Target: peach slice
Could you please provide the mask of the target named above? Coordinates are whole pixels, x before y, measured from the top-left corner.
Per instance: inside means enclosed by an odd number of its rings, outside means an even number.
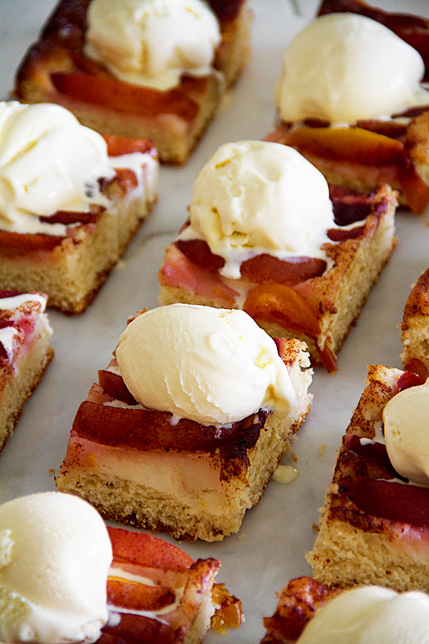
[[[191,567],[194,562],[192,558],[180,549],[152,535],[144,533],[137,533],[122,529],[116,528],[108,528],[109,534],[112,544],[114,561],[124,561],[146,567],[157,568],[164,570],[183,571]]]
[[[312,127],[304,126],[291,131],[282,139],[282,143],[295,148],[305,156],[310,155],[317,162],[317,158],[341,163],[386,169],[386,182],[390,183],[389,177],[393,175],[403,190],[411,209],[418,213],[423,213],[429,203],[429,188],[416,172],[403,143],[397,139],[372,131],[357,127],[344,128]]]
[[[199,110],[195,101],[187,96],[186,92],[195,88],[198,93],[207,81],[207,78],[195,79],[184,79],[180,88],[163,92],[149,88],[125,83],[102,76],[81,73],[67,72],[53,72],[50,77],[57,91],[79,101],[102,106],[109,105],[110,108],[123,113],[136,114],[149,117],[159,113],[175,114],[185,120],[192,121]]]

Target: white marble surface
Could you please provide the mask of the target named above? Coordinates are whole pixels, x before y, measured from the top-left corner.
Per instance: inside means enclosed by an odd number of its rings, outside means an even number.
[[[32,492],[54,489],[54,476],[64,456],[69,432],[77,408],[96,376],[97,369],[107,364],[128,316],[143,307],[151,308],[157,305],[157,272],[162,260],[165,245],[171,241],[184,221],[194,179],[204,163],[222,142],[247,138],[260,139],[270,130],[274,116],[272,97],[280,70],[282,53],[292,36],[309,21],[315,11],[316,1],[307,0],[251,0],[254,11],[254,52],[252,60],[227,104],[209,129],[188,164],[181,168],[162,168],[158,204],[91,307],[82,316],[69,318],[55,312],[50,313],[56,356],[34,396],[28,403],[16,431],[0,457],[0,502]],[[293,577],[311,572],[303,556],[312,546],[315,536],[313,528],[331,475],[337,448],[364,385],[367,365],[380,363],[399,367],[400,339],[398,327],[411,285],[428,265],[429,230],[424,220],[410,213],[399,213],[397,219],[399,243],[390,263],[370,295],[366,306],[340,354],[338,374],[329,376],[321,369],[316,370],[312,390],[315,396],[314,405],[294,447],[297,457],[298,479],[289,485],[269,484],[259,505],[248,512],[239,534],[213,544],[181,544],[192,557],[218,556],[223,564],[218,579],[242,600],[247,622],[238,630],[230,630],[226,636],[210,633],[206,643],[256,644],[264,634],[262,617],[271,615],[276,605],[276,593]],[[35,38],[54,4],[53,0],[0,0],[0,98],[6,98],[13,85],[14,72],[27,47]],[[418,12],[429,16],[428,0],[402,0],[401,10]],[[397,10],[397,0],[379,0],[379,6]]]

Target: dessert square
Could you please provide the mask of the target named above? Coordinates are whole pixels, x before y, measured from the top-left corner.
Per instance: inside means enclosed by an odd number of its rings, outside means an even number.
[[[283,74],[276,91],[277,122],[266,139],[293,146],[318,168],[331,183],[348,186],[365,192],[370,191],[380,182],[387,183],[399,193],[399,204],[419,213],[423,213],[429,203],[428,143],[429,139],[429,97],[420,84],[428,79],[427,43],[429,36],[429,21],[425,18],[402,13],[396,14],[374,8],[361,0],[323,0],[317,16],[307,29],[308,41],[304,42],[305,29],[286,50]],[[304,61],[302,69],[293,66],[322,50],[326,52],[324,60],[320,57],[319,64],[324,71],[305,72]],[[402,75],[405,80],[403,95],[394,95],[398,86],[389,80]],[[339,26],[323,40],[323,28],[335,20]],[[367,27],[368,39],[355,46],[356,34],[363,34]],[[410,61],[402,72],[401,67],[408,55]],[[396,40],[395,44],[385,34],[390,32]],[[342,97],[337,106],[334,102],[333,96]],[[373,61],[384,61],[381,67],[377,68]],[[353,35],[352,21],[358,21]],[[386,33],[376,33],[375,25]],[[341,67],[334,67],[341,58]],[[318,22],[321,28],[316,32],[315,27]],[[367,97],[365,101],[359,100],[362,95]]]
[[[412,372],[377,365],[369,367],[366,387],[354,412],[339,451],[332,481],[328,489],[322,514],[320,529],[313,548],[306,558],[313,568],[313,578],[327,586],[344,588],[359,584],[377,584],[401,591],[417,589],[428,591],[429,537],[429,488],[424,483],[425,477],[418,474],[419,482],[415,482],[417,475],[406,472],[399,474],[392,463],[392,449],[386,442],[386,409],[405,395],[415,395],[424,388],[424,379]],[[395,433],[403,449],[409,448],[403,459],[415,465],[421,455],[424,461],[424,442],[419,448],[409,436],[402,439],[400,434],[409,426],[410,431],[419,428],[410,410],[408,418]],[[425,414],[421,398],[413,406],[417,414]]]
[[[54,355],[53,349],[48,345],[52,331],[45,311],[47,296],[42,293],[19,293],[11,291],[0,290],[0,394],[1,398],[0,411],[0,452],[4,447],[7,440],[14,430],[23,412],[23,407],[25,403],[31,396],[40,382],[47,367]]]
[[[429,269],[421,274],[417,282],[413,287],[408,297],[404,308],[403,319],[400,326],[403,349],[401,354],[401,358],[404,368],[408,368],[413,371],[416,371],[426,378],[428,373],[429,365],[428,329],[429,309],[428,305],[429,297]]]
[[[220,567],[220,561],[212,558],[195,561],[180,549],[154,536],[118,528],[107,527],[113,548],[113,559],[107,582],[107,599],[110,616],[109,621],[102,629],[102,634],[98,641],[101,644],[110,644],[117,641],[153,641],[190,644],[202,642],[209,628],[220,630],[230,627],[239,627],[242,619],[241,602],[227,591],[223,585],[214,581]]]
[[[159,302],[166,305],[175,302],[196,303],[219,307],[232,307],[244,310],[273,337],[295,337],[307,343],[313,365],[324,365],[330,373],[337,371],[337,354],[358,317],[372,287],[377,281],[396,245],[394,217],[396,206],[396,193],[387,185],[381,185],[370,194],[363,194],[331,184],[329,188],[337,229],[326,231],[330,241],[322,246],[331,265],[312,257],[293,257],[281,259],[260,252],[241,263],[241,276],[237,279],[222,277],[223,258],[211,252],[204,239],[180,239],[189,227],[189,220],[184,226],[178,238],[166,248],[163,264],[159,272],[160,291]]]
[[[73,115],[62,107],[50,104],[25,105],[14,102],[2,102],[0,108],[3,117],[2,132],[2,157],[0,161],[0,179],[2,183],[0,229],[0,287],[9,290],[45,292],[49,297],[49,306],[68,314],[82,313],[92,301],[146,217],[157,197],[158,167],[157,152],[150,141],[111,136],[104,138],[94,131],[80,125]]]
[[[250,55],[252,14],[246,0],[235,0],[223,3],[212,0],[209,4],[219,25],[220,39],[214,49],[214,58],[208,72],[198,75],[183,74],[176,85],[164,89],[135,83],[118,77],[102,62],[89,57],[85,49],[88,26],[87,15],[92,2],[87,0],[61,0],[44,27],[38,41],[32,45],[24,59],[17,74],[14,95],[24,102],[53,102],[63,105],[73,112],[82,123],[104,134],[152,140],[162,162],[180,164],[186,160],[220,106],[227,90],[231,88],[246,64]],[[169,40],[175,31],[166,34],[155,31],[155,36],[147,35],[148,42],[162,43],[163,50],[154,54],[162,60],[153,62],[154,67],[160,66],[165,58]],[[208,49],[208,37],[204,33],[193,39],[195,48]],[[148,57],[147,43],[142,42],[142,53],[134,55],[142,60]],[[179,66],[189,55],[185,49],[181,59],[177,54]],[[127,31],[125,39],[131,41],[135,27]],[[124,51],[131,45],[123,42]],[[189,57],[195,55],[191,47]],[[133,18],[134,26],[138,20]]]
[[[194,560],[179,548],[153,536],[117,528],[107,528],[101,517],[91,505],[76,496],[49,491],[16,498],[0,505],[0,525],[2,537],[2,563],[0,578],[1,609],[0,634],[4,643],[31,639],[35,642],[100,642],[107,644],[126,642],[189,644],[202,642],[208,629],[239,627],[242,619],[241,602],[229,593],[222,583],[214,583],[221,564],[218,559],[210,558]]]
[[[216,541],[239,530],[246,511],[258,502],[277,465],[290,448],[290,440],[301,426],[310,408],[313,396],[308,391],[312,376],[305,345],[297,340],[281,339],[275,344],[244,312],[215,310],[214,317],[230,319],[245,316],[263,345],[260,367],[252,367],[246,352],[237,354],[233,334],[224,339],[218,330],[201,337],[196,327],[191,334],[198,335],[197,347],[207,343],[215,348],[214,357],[204,352],[186,368],[178,371],[180,384],[174,398],[194,401],[198,412],[162,411],[159,399],[157,369],[145,355],[138,360],[150,378],[144,389],[152,403],[139,404],[123,380],[129,377],[124,362],[119,370],[117,358],[113,359],[107,369],[99,371],[99,382],[91,387],[87,400],[81,403],[74,420],[65,458],[60,468],[56,483],[58,490],[79,495],[97,508],[104,518],[156,531],[165,531],[180,539]],[[291,400],[278,414],[276,404],[255,402],[255,378],[259,378],[259,368],[270,368],[276,364],[285,387],[290,391]],[[230,388],[229,403],[238,409],[235,416],[227,416],[222,423],[203,415],[202,408],[207,408],[206,413],[220,413],[210,407],[218,408]],[[166,306],[136,316],[126,329],[130,338],[132,324],[140,323],[144,314],[169,315]],[[189,315],[188,309],[197,309],[198,316],[213,315],[208,307],[194,307],[178,304],[172,307]],[[167,368],[164,380],[169,391],[176,389],[175,371]],[[206,392],[205,372],[211,360],[214,368],[214,382]],[[168,340],[160,336],[156,324],[147,342],[154,344],[157,336],[160,347]],[[239,341],[251,344],[248,327]],[[240,411],[243,399],[256,412]],[[179,341],[189,355],[189,337]],[[167,361],[166,352],[172,352],[170,346],[159,358],[159,362]],[[231,384],[224,374],[231,371]],[[268,358],[268,346],[273,352],[272,358]],[[174,336],[170,343],[180,343]],[[131,355],[139,353],[137,345]],[[224,348],[227,352],[221,365]]]

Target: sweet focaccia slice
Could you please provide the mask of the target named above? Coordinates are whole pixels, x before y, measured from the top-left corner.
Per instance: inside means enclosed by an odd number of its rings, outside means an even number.
[[[302,425],[310,408],[313,396],[308,391],[312,375],[305,346],[299,340],[278,340],[278,351],[288,370],[297,399],[285,418],[276,418],[273,413],[262,409],[242,420],[223,427],[208,425],[184,418],[171,424],[172,413],[146,409],[137,403],[126,387],[114,358],[107,370],[99,371],[99,383],[92,386],[87,398],[78,409],[70,436],[65,458],[60,468],[56,483],[59,490],[79,495],[95,506],[104,518],[157,531],[165,531],[177,538],[212,541],[219,540],[239,530],[246,510],[257,503],[277,466],[290,447],[290,439]]]
[[[102,629],[99,644],[154,642],[161,644],[200,644],[211,626],[216,629],[228,627],[239,627],[242,619],[241,602],[227,591],[222,584],[214,583],[221,562],[216,559],[200,559],[196,561],[177,547],[153,536],[117,528],[108,528],[113,550],[113,559],[107,583],[107,595],[110,617],[109,621]]]
[[[41,293],[19,293],[10,291],[0,290],[0,452],[5,445],[8,438],[12,433],[23,411],[24,404],[39,384],[48,365],[53,358],[54,352],[49,343],[52,332],[45,310],[48,295]]]
[[[313,569],[313,578],[330,587],[348,587],[358,584],[377,584],[401,591],[416,589],[429,591],[429,488],[410,483],[396,472],[389,459],[382,431],[383,411],[387,403],[402,390],[425,383],[416,373],[378,365],[369,367],[367,385],[354,412],[339,451],[333,479],[328,489],[321,520],[321,526],[312,551],[306,556]]]
[[[423,213],[429,203],[429,98],[427,105],[417,105],[390,117],[361,119],[347,127],[332,127],[329,122],[314,118],[293,123],[279,118],[266,140],[293,146],[323,173],[329,182],[344,185],[364,191],[371,191],[379,182],[386,182],[399,192],[399,205],[410,207],[416,213]],[[323,0],[317,16],[343,12],[365,16],[381,23],[390,29],[419,52],[425,64],[424,82],[429,75],[429,20],[407,14],[391,13],[374,8],[361,0]]]
[[[232,86],[248,61],[251,47],[250,38],[252,16],[247,0],[231,0],[227,2],[209,2],[218,19],[221,32],[221,41],[217,49],[213,72],[208,75],[197,77],[185,75],[178,86],[167,90],[160,90],[119,80],[102,65],[88,58],[83,51],[85,42],[86,14],[90,0],[61,0],[45,26],[38,41],[31,46],[21,65],[16,77],[15,96],[25,102],[54,102],[69,108],[82,123],[101,133],[141,139],[149,138],[153,141],[162,162],[179,164],[185,161],[219,107],[226,90]]]
[[[403,346],[403,350],[401,354],[401,359],[405,368],[409,368],[417,372],[426,378],[429,372],[429,269],[426,269],[411,290],[404,308],[403,319],[401,326],[401,337]]]
[[[284,260],[265,254],[258,255],[241,263],[241,279],[226,279],[219,272],[224,263],[223,258],[213,254],[204,240],[176,241],[167,247],[163,264],[159,272],[160,291],[159,300],[161,304],[184,302],[243,309],[273,337],[297,337],[308,345],[313,364],[323,364],[331,373],[337,370],[336,356],[365,302],[372,286],[376,283],[396,244],[394,220],[396,205],[396,193],[387,185],[383,185],[369,195],[331,185],[330,192],[336,224],[345,228],[327,231],[332,243],[324,245],[327,256],[334,261],[329,270],[325,261],[309,257],[301,257]],[[345,226],[361,220],[362,225],[347,230]]]
[[[100,178],[100,190],[108,200],[108,207],[91,204],[82,212],[59,211],[48,217],[40,218],[46,225],[52,225],[52,234],[28,232],[18,232],[0,229],[0,288],[7,289],[46,292],[49,297],[49,306],[68,314],[82,313],[92,301],[106,280],[110,272],[129,244],[157,198],[158,174],[158,165],[157,153],[151,142],[144,140],[133,140],[108,135],[107,140],[109,157],[113,166],[118,165],[112,179]],[[126,160],[137,155],[140,165],[138,169]],[[63,232],[58,234],[58,223]]]

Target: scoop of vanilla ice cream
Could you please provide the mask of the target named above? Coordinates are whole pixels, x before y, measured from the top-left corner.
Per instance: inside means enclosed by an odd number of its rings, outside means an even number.
[[[121,335],[116,352],[119,369],[126,385],[138,402],[149,408],[171,412],[174,416],[187,418],[208,425],[224,425],[239,421],[262,408],[267,408],[280,417],[286,416],[294,403],[295,395],[287,369],[279,356],[275,342],[244,311],[220,309],[196,305],[175,304],[150,310],[136,317]]]
[[[100,630],[107,620],[107,577],[112,558],[111,542],[105,524],[96,510],[85,501],[72,495],[55,492],[46,492],[15,499],[0,506],[0,642],[29,642],[41,644],[56,644],[76,642],[94,642],[100,635]]]
[[[50,216],[59,210],[84,211],[89,203],[108,205],[108,200],[101,194],[98,181],[100,177],[112,178],[115,172],[108,160],[106,143],[102,136],[90,129],[81,125],[71,113],[63,107],[52,104],[41,104],[27,105],[14,102],[0,102],[0,228],[19,232],[44,232],[52,234],[64,234],[62,224],[44,224],[38,220],[38,216]]]
[[[343,592],[319,610],[314,618],[310,621],[299,639],[297,644],[331,644],[337,642],[343,644],[419,644],[429,640],[429,596],[422,592],[416,591],[399,594],[390,589],[374,586],[368,586]]]
[[[424,73],[424,63],[419,53],[385,26],[364,16],[348,13],[336,13],[320,16],[296,36],[285,52],[281,77],[276,89],[275,100],[281,118],[286,121],[295,122],[310,118],[317,118],[336,123],[353,123],[358,120],[385,116],[400,112],[413,105],[429,102],[429,95],[419,85]]]
[[[392,465],[399,474],[415,482],[429,484],[429,380],[422,385],[410,387],[396,394],[386,405],[383,412],[384,432],[387,452]]]
[[[216,17],[208,5],[200,0],[92,0],[89,5],[87,15],[88,28],[85,36],[86,40],[84,51],[86,55],[102,63],[118,78],[130,83],[148,86],[161,90],[169,89],[179,84],[182,74],[201,75],[211,74],[215,51],[221,39],[219,25]]]
[[[180,234],[181,239],[200,237],[206,241],[213,253],[225,258],[225,265],[220,271],[223,276],[235,279],[240,277],[240,265],[242,261],[261,253],[268,253],[283,258],[291,255],[327,258],[320,245],[329,241],[326,230],[336,227],[327,182],[321,173],[293,148],[272,142],[254,141],[240,141],[222,145],[206,164],[194,182],[190,211],[190,225]]]

